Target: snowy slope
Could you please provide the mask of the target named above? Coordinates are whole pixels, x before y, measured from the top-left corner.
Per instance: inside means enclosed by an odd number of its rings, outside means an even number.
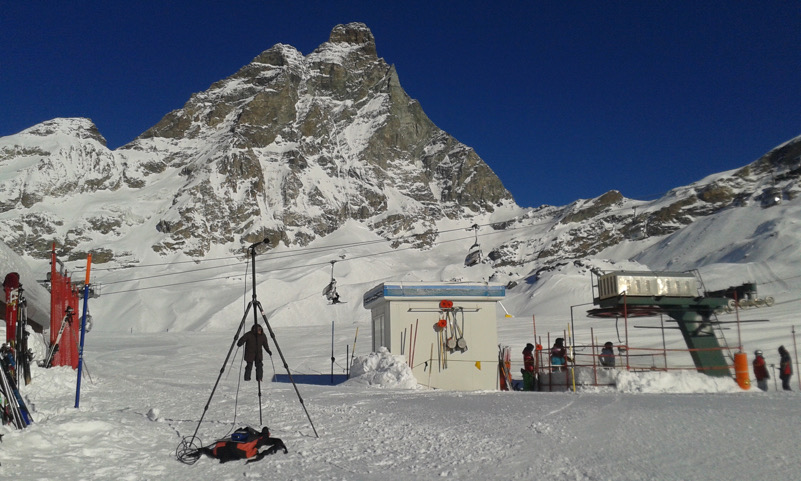
[[[48,479],[201,480],[255,479],[339,480],[414,479],[524,480],[557,477],[579,480],[795,479],[800,473],[797,446],[801,440],[797,393],[732,392],[695,373],[669,378],[645,375],[638,380],[628,379],[620,390],[596,389],[578,393],[450,392],[401,388],[399,383],[370,386],[357,380],[335,386],[299,384],[298,389],[311,418],[310,423],[290,383],[264,383],[260,415],[274,436],[284,440],[290,453],[273,455],[253,465],[236,462],[221,464],[204,457],[191,467],[177,461],[174,454],[182,438],[193,435],[231,341],[230,332],[198,333],[172,332],[157,334],[92,334],[87,349],[87,365],[92,377],[84,380],[80,408],[75,410],[75,373],[68,369],[34,370],[34,383],[24,389],[36,423],[22,432],[0,427],[4,437],[0,450],[3,478],[23,481]],[[239,383],[241,366],[238,358],[226,370],[198,432],[197,444],[208,444],[241,425],[259,426],[259,400],[254,383]],[[276,329],[277,339],[295,373],[319,370],[327,380],[329,371],[330,327],[321,329],[290,327]],[[352,330],[336,331],[337,374],[344,359],[343,347],[353,342]],[[361,335],[356,353],[365,353]],[[276,354],[275,370],[283,372]]]

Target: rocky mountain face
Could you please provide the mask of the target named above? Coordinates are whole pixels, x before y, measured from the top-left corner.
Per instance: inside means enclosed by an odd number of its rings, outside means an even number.
[[[226,245],[232,249],[268,237],[272,243],[303,244],[337,230],[348,218],[364,222],[381,235],[390,236],[411,230],[433,232],[438,219],[467,217],[513,203],[512,197],[486,163],[472,150],[435,126],[401,87],[396,69],[378,57],[374,37],[365,24],[336,25],[327,41],[306,57],[289,45],[275,45],[233,75],[192,96],[183,108],[172,112],[132,142],[112,152],[94,126],[86,119],[55,119],[6,138],[0,144],[0,162],[11,175],[2,182],[2,211],[19,213],[2,217],[2,228],[9,245],[17,251],[32,254],[41,250],[40,238],[55,240],[67,251],[81,250],[82,241],[97,234],[122,236],[135,227],[154,229],[152,249],[159,252],[181,251],[192,256],[204,256],[213,245]],[[86,212],[77,224],[45,207],[49,202],[77,204],[74,198],[92,193],[103,198],[105,207],[93,215]],[[115,205],[113,193],[132,192],[148,206],[145,211],[129,204]],[[421,236],[422,245],[432,240]]]
[[[336,25],[328,41],[306,56],[290,46],[279,44],[264,52],[233,75],[192,96],[181,109],[171,112],[132,142],[111,152],[97,129],[88,119],[54,119],[0,140],[0,233],[14,252],[40,258],[48,254],[53,241],[66,258],[82,259],[89,250],[97,264],[113,258],[137,261],[142,254],[130,251],[130,238],[145,239],[145,249],[164,255],[181,252],[199,258],[217,248],[240,253],[243,246],[269,237],[271,244],[304,245],[355,220],[386,239],[414,232],[416,247],[428,247],[439,238],[438,222],[449,220],[485,225],[493,212],[509,220],[482,227],[481,233],[510,231],[486,251],[484,261],[499,271],[517,268],[537,269],[593,255],[618,244],[672,234],[700,218],[758,202],[764,209],[800,195],[801,137],[785,143],[746,167],[712,176],[648,202],[628,199],[616,191],[561,207],[519,208],[489,166],[471,149],[435,126],[401,87],[397,71],[378,56],[374,36],[364,24]]]
[[[496,230],[521,230],[525,235],[512,235],[491,250],[488,257],[499,273],[514,267],[527,266],[533,270],[548,269],[568,261],[591,257],[624,242],[642,242],[644,250],[656,238],[664,238],[703,218],[723,213],[731,209],[758,206],[762,209],[769,209],[801,196],[801,136],[775,148],[754,162],[741,168],[713,175],[687,186],[675,188],[659,199],[645,202],[625,198],[619,191],[610,191],[594,199],[576,201],[564,207],[545,206],[530,210],[527,215],[508,222],[491,225]],[[743,236],[755,235],[750,232],[743,232]]]

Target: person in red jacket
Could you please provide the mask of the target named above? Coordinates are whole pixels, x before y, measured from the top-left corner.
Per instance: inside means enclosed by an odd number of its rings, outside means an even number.
[[[755,377],[757,381],[757,385],[760,390],[764,391],[768,391],[768,381],[770,378],[765,359],[761,350],[756,350],[754,353],[755,357],[753,361],[753,368]]]
[[[523,352],[524,367],[522,371],[523,377],[523,391],[532,391],[536,390],[536,359],[533,352],[535,346],[529,342],[524,349]]]
[[[244,380],[248,382],[251,378],[251,373],[254,362],[256,367],[256,380],[261,383],[263,376],[263,361],[262,347],[272,357],[267,338],[259,324],[254,324],[249,332],[247,333],[237,342],[237,346],[241,346],[245,343],[244,358],[246,364],[245,369]]]

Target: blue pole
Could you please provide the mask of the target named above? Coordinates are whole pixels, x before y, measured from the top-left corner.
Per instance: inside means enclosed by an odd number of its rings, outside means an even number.
[[[84,289],[84,298],[83,313],[81,323],[81,325],[79,355],[77,378],[77,384],[75,404],[75,408],[79,408],[80,392],[82,374],[83,354],[85,335],[85,331],[88,307],[89,289],[89,284],[87,282]]]

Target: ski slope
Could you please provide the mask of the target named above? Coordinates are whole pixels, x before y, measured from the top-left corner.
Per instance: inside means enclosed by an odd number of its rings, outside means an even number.
[[[207,457],[190,466],[177,461],[174,453],[182,437],[192,436],[231,342],[231,331],[127,334],[93,333],[86,355],[91,380],[84,381],[79,409],[75,409],[75,372],[68,368],[34,369],[34,382],[24,390],[36,422],[22,432],[4,428],[0,456],[4,479],[163,480],[294,479],[322,480],[489,479],[538,479],[555,475],[574,480],[793,479],[800,475],[797,446],[801,439],[798,393],[740,391],[698,374],[628,378],[620,389],[594,388],[575,393],[449,392],[410,388],[403,381],[402,363],[391,369],[383,384],[372,385],[357,378],[340,385],[297,384],[319,438],[315,436],[291,383],[265,382],[262,386],[261,416],[274,435],[284,440],[290,453],[272,455],[257,463],[230,462],[223,465]],[[256,383],[241,381],[241,363],[237,359],[227,367],[197,435],[206,445],[242,425],[258,426],[260,415]],[[321,373],[320,382],[329,382],[330,328],[283,327],[275,333],[292,371]],[[353,332],[335,332],[336,347],[353,343]],[[368,344],[363,337],[356,344],[357,360]],[[336,374],[344,362],[344,354],[337,354]],[[283,371],[274,348],[275,372]],[[268,360],[265,372],[274,372]]]

